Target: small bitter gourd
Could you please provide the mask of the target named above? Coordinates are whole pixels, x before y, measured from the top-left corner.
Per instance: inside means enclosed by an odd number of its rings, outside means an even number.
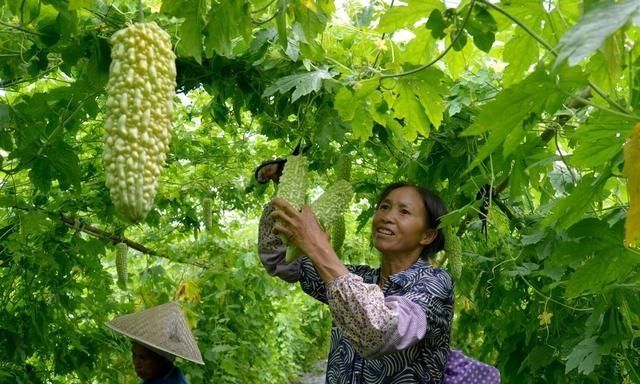
[[[125,242],[120,242],[115,245],[116,251],[116,263],[117,281],[118,285],[122,287],[126,287],[128,278],[128,246]]]
[[[442,229],[445,239],[444,251],[448,261],[448,268],[452,276],[457,279],[461,276],[462,268],[462,246],[460,238],[456,235],[455,227],[451,226],[447,226]]]

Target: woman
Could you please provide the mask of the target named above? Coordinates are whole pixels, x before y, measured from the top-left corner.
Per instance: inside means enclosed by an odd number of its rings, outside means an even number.
[[[132,358],[136,374],[142,380],[141,384],[189,384],[180,370],[172,362],[178,357],[200,364],[204,364],[200,351],[184,316],[176,302],[170,302],[138,312],[121,316],[106,323],[107,327],[131,339],[132,343]]]
[[[142,384],[188,384],[180,370],[173,364],[174,356],[159,353],[148,347],[138,342],[132,342],[132,357],[135,371],[137,376],[142,380]]]
[[[266,208],[260,223],[259,251],[263,264],[269,273],[290,282],[299,281],[304,291],[319,300],[328,304],[334,321],[327,370],[327,383],[412,383],[434,384],[442,383],[449,350],[450,330],[453,311],[453,284],[448,272],[430,266],[426,259],[442,249],[445,239],[438,227],[440,217],[446,213],[445,205],[435,194],[421,187],[407,183],[396,183],[385,188],[377,204],[372,223],[373,244],[382,255],[380,268],[374,269],[367,266],[346,266],[340,261],[310,208],[305,206],[300,213],[282,199],[275,198]],[[300,249],[305,257],[289,265],[284,262],[286,248],[278,236],[283,235]]]

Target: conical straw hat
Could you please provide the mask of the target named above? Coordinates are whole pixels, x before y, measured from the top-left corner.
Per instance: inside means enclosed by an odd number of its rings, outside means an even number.
[[[108,327],[136,341],[159,351],[171,354],[199,364],[204,364],[201,354],[179,306],[175,301],[164,304],[147,309],[140,312],[130,314],[119,317],[105,324]]]

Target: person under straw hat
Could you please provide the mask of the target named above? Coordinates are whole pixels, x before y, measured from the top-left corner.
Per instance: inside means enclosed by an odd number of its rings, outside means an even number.
[[[136,373],[142,380],[142,384],[188,384],[181,371],[173,364],[176,356],[200,364],[204,364],[200,351],[177,302],[169,302],[139,312],[120,316],[105,324],[109,328],[132,339],[132,356]]]

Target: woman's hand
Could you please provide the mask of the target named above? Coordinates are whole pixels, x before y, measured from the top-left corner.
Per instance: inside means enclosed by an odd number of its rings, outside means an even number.
[[[271,201],[277,209],[270,215],[277,220],[273,230],[276,233],[283,235],[301,251],[311,259],[323,280],[328,282],[339,276],[349,272],[341,262],[332,248],[329,241],[329,237],[322,229],[315,215],[309,207],[305,205],[300,212],[293,207],[283,199],[279,198],[275,198]]]

